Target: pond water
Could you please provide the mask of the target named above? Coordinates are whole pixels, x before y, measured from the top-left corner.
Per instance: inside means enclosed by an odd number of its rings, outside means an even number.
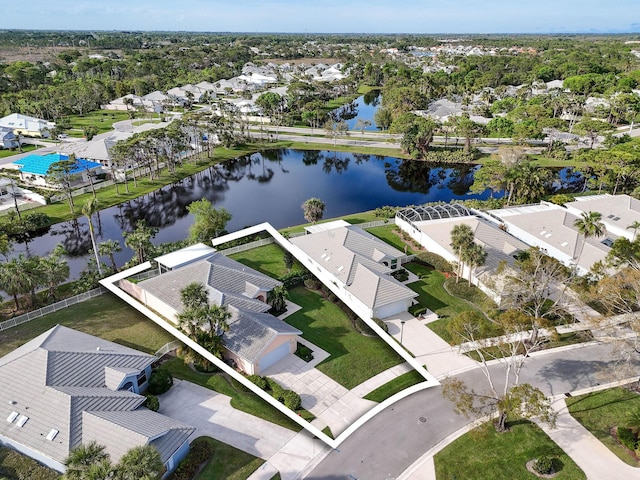
[[[159,230],[154,243],[182,240],[186,237],[193,218],[186,212],[186,206],[197,199],[207,198],[217,207],[225,207],[234,216],[227,226],[229,231],[268,221],[277,229],[305,222],[301,208],[302,202],[311,197],[321,198],[326,204],[325,217],[334,217],[373,209],[386,205],[401,206],[438,201],[448,202],[453,199],[489,198],[489,191],[479,195],[468,194],[476,167],[468,165],[442,167],[414,161],[404,161],[397,158],[326,151],[302,151],[283,149],[258,153],[219,164],[190,177],[129,202],[103,210],[94,219],[98,242],[113,238],[121,243],[123,251],[115,255],[120,265],[132,258],[132,252],[124,246],[122,232],[132,230],[138,220],[143,219]],[[87,220],[83,218],[58,224],[28,243],[15,245],[15,253],[26,252],[38,255],[46,255],[60,242],[70,254],[69,262],[74,279],[85,266],[90,243]]]
[[[361,130],[357,124],[358,119],[369,121],[370,125],[363,130],[368,131],[377,131],[374,119],[375,113],[381,104],[382,96],[379,90],[373,90],[368,93],[359,97],[352,102],[341,107],[333,111],[338,120],[343,120],[347,123],[349,130]]]

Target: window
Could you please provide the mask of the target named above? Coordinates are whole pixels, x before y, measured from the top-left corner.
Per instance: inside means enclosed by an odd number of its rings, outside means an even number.
[[[138,387],[139,387],[147,381],[146,375],[146,371],[142,371],[137,377],[137,381]]]

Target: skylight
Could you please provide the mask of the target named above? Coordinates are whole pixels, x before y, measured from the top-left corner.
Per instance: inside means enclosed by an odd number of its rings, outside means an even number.
[[[46,437],[47,440],[52,441],[53,441],[59,432],[59,431],[55,429],[51,429],[49,433]]]
[[[19,415],[18,412],[12,411],[8,417],[6,418],[7,422],[12,423],[18,416]]]
[[[28,420],[30,418],[25,415],[21,415],[18,419],[17,424],[18,427],[23,427]]]

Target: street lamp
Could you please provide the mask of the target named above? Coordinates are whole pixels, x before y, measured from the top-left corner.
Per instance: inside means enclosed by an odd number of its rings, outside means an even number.
[[[401,335],[400,340],[401,346],[403,343],[403,334],[404,326],[406,322],[405,320],[401,320]]]

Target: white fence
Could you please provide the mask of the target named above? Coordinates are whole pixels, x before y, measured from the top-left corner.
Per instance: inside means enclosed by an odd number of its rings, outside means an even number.
[[[166,354],[178,348],[183,345],[181,341],[177,340],[172,341],[166,344],[158,350],[155,354],[156,357],[160,358]]]
[[[102,287],[97,288],[75,296],[38,309],[34,311],[15,317],[0,323],[0,332],[17,326],[32,320],[82,302],[99,296],[108,291]]]

